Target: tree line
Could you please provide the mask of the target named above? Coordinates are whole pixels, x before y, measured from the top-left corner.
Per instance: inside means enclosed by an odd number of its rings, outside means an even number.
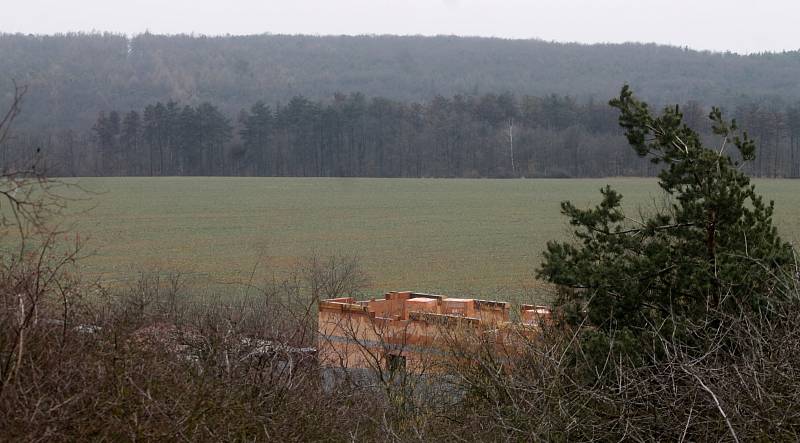
[[[15,123],[16,130],[70,129],[78,131],[91,125],[101,109],[143,109],[147,104],[170,99],[193,106],[209,101],[231,116],[259,99],[269,104],[286,103],[299,94],[313,101],[327,99],[337,92],[356,93],[406,102],[429,101],[435,96],[499,94],[508,91],[518,95],[546,96],[550,94],[571,95],[582,101],[592,98],[604,102],[615,94],[623,82],[647,93],[644,97],[654,104],[684,103],[691,100],[730,108],[743,101],[767,99],[781,105],[800,98],[800,52],[741,55],[701,51],[651,44],[583,44],[489,38],[400,36],[323,36],[283,35],[224,36],[142,34],[129,37],[121,34],[84,33],[52,35],[0,34],[0,89],[9,78],[29,86],[25,111]]]
[[[226,143],[230,141],[233,129],[228,118],[221,113],[218,108],[208,103],[194,107],[171,101],[147,106],[140,112],[133,110],[122,115],[118,111],[101,112],[92,129],[97,151],[95,155],[98,171],[102,174],[131,175],[221,175],[226,172],[225,165],[226,156],[224,150]]]
[[[681,103],[688,122],[702,122],[709,102],[720,105],[749,129],[761,145],[761,154],[748,172],[763,176],[797,176],[797,161],[800,52],[743,55],[707,52],[650,44],[590,45],[484,38],[398,36],[253,36],[135,35],[80,33],[57,35],[0,34],[0,79],[13,79],[29,88],[12,139],[0,147],[0,170],[42,155],[51,171],[60,175],[236,175],[325,176],[550,177],[654,174],[657,168],[636,162],[633,154],[616,148],[624,143],[606,103],[623,81],[648,94],[642,97],[655,104]],[[707,136],[712,129],[700,126],[697,131]]]
[[[0,147],[4,165],[27,161],[30,152],[39,152],[54,175],[104,175],[171,176],[179,175],[389,177],[555,177],[648,176],[658,173],[659,166],[639,161],[634,153],[619,148],[627,142],[619,133],[616,114],[606,103],[552,94],[540,97],[505,94],[438,96],[427,102],[407,102],[355,93],[337,94],[327,100],[313,100],[299,95],[284,103],[269,104],[259,101],[235,115],[227,115],[219,106],[206,102],[193,106],[172,101],[150,103],[141,109],[100,111],[91,129],[20,135]],[[746,166],[748,174],[769,177],[796,177],[800,172],[800,102],[783,107],[771,103],[746,102],[735,107],[731,113],[760,146],[760,156]],[[679,106],[685,122],[705,137],[713,136],[706,117],[710,110],[694,100]]]

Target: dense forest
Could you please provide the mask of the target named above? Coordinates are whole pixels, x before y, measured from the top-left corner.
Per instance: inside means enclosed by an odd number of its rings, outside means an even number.
[[[621,148],[625,143],[612,108],[605,103],[591,100],[581,104],[571,97],[495,95],[435,97],[428,102],[403,102],[356,93],[315,101],[297,95],[284,105],[258,102],[240,111],[235,118],[228,117],[218,106],[205,102],[195,106],[174,101],[150,103],[141,109],[100,111],[90,131],[61,131],[44,135],[20,134],[3,145],[0,153],[4,166],[30,162],[30,153],[45,154],[41,161],[53,175],[145,175],[154,176],[201,175],[424,177],[543,177],[646,176],[658,173],[658,166],[637,160],[635,153]],[[732,113],[760,145],[760,156],[746,167],[749,174],[771,177],[796,177],[800,171],[800,104],[783,108],[749,103],[736,107]],[[692,100],[680,107],[686,122],[714,143],[707,109]]]
[[[712,105],[719,105],[749,131],[761,146],[761,154],[749,172],[761,176],[797,176],[799,167],[796,153],[800,131],[800,52],[751,55],[703,52],[679,48],[644,44],[588,45],[480,38],[367,36],[356,37],[260,36],[225,37],[93,34],[42,36],[0,34],[0,79],[10,79],[2,94],[11,93],[10,78],[29,87],[13,137],[0,147],[3,168],[26,161],[39,154],[54,175],[224,175],[462,177],[556,177],[653,174],[657,169],[635,161],[635,155],[621,148],[624,140],[606,103],[624,81],[644,92],[653,105],[680,103],[687,121],[708,137],[712,133],[704,118]]]

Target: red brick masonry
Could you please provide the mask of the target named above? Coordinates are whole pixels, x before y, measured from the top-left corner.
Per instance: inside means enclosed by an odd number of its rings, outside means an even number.
[[[387,293],[383,299],[359,301],[349,297],[324,300],[319,302],[319,318],[318,357],[322,367],[364,369],[395,369],[401,366],[405,369],[417,373],[427,371],[445,360],[454,343],[473,338],[489,339],[499,351],[508,353],[519,345],[520,341],[536,337],[542,323],[551,320],[551,311],[543,306],[521,305],[518,321],[510,321],[510,303],[449,297],[405,291]]]

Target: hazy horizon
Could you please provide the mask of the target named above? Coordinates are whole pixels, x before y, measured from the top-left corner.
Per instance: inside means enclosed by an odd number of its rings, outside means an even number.
[[[795,51],[800,49],[800,36],[793,22],[800,14],[800,2],[769,0],[761,1],[756,8],[731,7],[730,2],[711,0],[697,4],[687,0],[638,2],[631,0],[608,0],[601,2],[589,0],[546,0],[533,2],[520,0],[409,0],[402,2],[391,0],[339,0],[335,2],[315,0],[278,1],[232,0],[227,2],[176,0],[165,3],[157,0],[142,0],[133,5],[121,2],[93,0],[58,1],[54,0],[33,0],[7,6],[0,20],[0,32],[47,35],[75,32],[107,32],[131,36],[147,32],[171,35],[179,34],[215,36],[230,35],[344,35],[451,36],[496,38],[518,40],[536,39],[550,42],[592,44],[650,43],[718,52],[750,53]]]
[[[8,32],[0,30],[0,34],[10,34],[31,35],[41,37],[77,34],[99,34],[123,35],[130,39],[142,35],[175,36],[206,37],[210,38],[227,37],[285,36],[294,37],[424,37],[428,38],[447,37],[506,40],[511,41],[538,41],[556,44],[573,44],[587,46],[618,45],[634,44],[641,45],[653,45],[678,48],[687,48],[692,51],[718,53],[730,53],[740,55],[775,54],[794,52],[800,52],[800,47],[793,49],[770,50],[746,52],[739,52],[732,50],[722,50],[701,48],[653,41],[625,41],[613,42],[609,41],[587,42],[563,40],[552,40],[536,37],[522,38],[494,36],[443,34],[389,34],[385,33],[357,34],[274,33],[270,32],[234,34],[230,33],[213,34],[207,33],[189,32],[164,33],[147,30],[134,33],[129,33],[97,29],[90,30],[62,31],[47,33]]]

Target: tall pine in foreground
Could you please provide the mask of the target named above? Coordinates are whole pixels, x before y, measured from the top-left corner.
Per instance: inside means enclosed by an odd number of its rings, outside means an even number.
[[[755,143],[731,121],[724,120],[719,109],[714,107],[709,116],[721,143],[713,149],[705,146],[696,132],[685,124],[679,107],[669,107],[657,116],[626,87],[609,104],[620,111],[619,122],[636,154],[663,166],[658,183],[668,197],[666,206],[636,220],[625,216],[621,208],[622,196],[609,187],[601,190],[602,202],[593,209],[580,209],[568,201],[560,207],[575,228],[576,242],[549,242],[538,276],[567,289],[560,302],[567,321],[582,326],[580,334],[586,356],[603,362],[612,351],[641,362],[662,352],[659,342],[663,338],[685,345],[687,349],[702,352],[707,337],[718,332],[725,316],[747,311],[768,314],[772,304],[780,301],[776,275],[794,261],[790,245],[781,240],[772,222],[773,202],[766,203],[756,192],[748,177],[740,171],[741,162],[755,159]]]

